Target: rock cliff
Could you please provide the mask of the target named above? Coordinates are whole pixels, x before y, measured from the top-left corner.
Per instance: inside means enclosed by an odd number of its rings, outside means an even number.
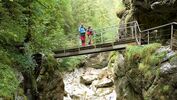
[[[174,21],[177,21],[177,12],[176,14],[177,8],[177,1],[175,0],[122,0],[123,3],[125,7],[123,9],[119,9],[117,13],[117,16],[121,19],[120,23],[126,23],[135,20],[137,20],[139,24],[143,25],[142,28],[148,28],[156,26],[167,23]]]
[[[119,56],[116,62],[118,64],[114,66],[114,83],[116,87],[117,99],[118,100],[176,100],[177,96],[177,62],[176,64],[177,58],[176,53],[169,49],[169,47],[163,47],[162,48],[160,44],[149,44],[151,45],[141,46],[134,46],[128,47],[126,51],[124,56],[120,53]]]

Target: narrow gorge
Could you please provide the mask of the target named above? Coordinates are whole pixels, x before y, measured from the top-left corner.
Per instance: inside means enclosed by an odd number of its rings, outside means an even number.
[[[177,12],[177,0],[89,0],[5,0],[0,0],[0,100],[176,100],[177,96]],[[83,41],[78,31],[78,25],[83,24],[85,28],[90,27],[94,29],[90,39],[86,33]],[[72,57],[57,58],[55,52],[57,50],[61,50],[66,57],[68,50]],[[133,42],[124,44],[120,44],[126,41],[130,38]],[[92,51],[91,53],[87,52],[82,56],[81,51]],[[120,49],[115,49],[115,46],[122,48]],[[104,52],[97,52],[102,49]],[[85,41],[85,45],[81,44]]]

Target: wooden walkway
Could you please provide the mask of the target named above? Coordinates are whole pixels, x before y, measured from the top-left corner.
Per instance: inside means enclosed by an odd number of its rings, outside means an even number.
[[[146,41],[146,44],[152,43],[151,41],[157,38],[151,36],[155,36],[152,34],[161,34],[159,33],[163,31],[157,31],[160,30],[162,28],[167,27],[169,28],[167,32],[168,34],[165,35],[170,42],[169,44],[171,48],[177,48],[177,31],[174,26],[177,25],[177,23],[175,22],[170,23],[158,26],[153,28],[147,29],[142,31],[139,26],[137,22],[135,21],[133,22],[129,22],[132,23],[133,23],[133,25],[127,28],[129,28],[131,27],[129,35],[130,34],[131,36],[124,37],[123,39],[119,39],[115,41],[106,43],[103,42],[95,44],[91,46],[80,47],[80,45],[78,48],[74,48],[58,50],[53,51],[54,53],[54,57],[57,58],[67,57],[81,55],[97,53],[110,51],[119,50],[124,50],[127,46],[131,44],[132,45],[140,45],[144,44],[143,41]],[[101,38],[102,40],[102,36],[101,34]],[[125,34],[127,34],[126,32]]]
[[[55,58],[59,58],[72,56],[81,55],[90,54],[102,52],[111,51],[118,50],[122,50],[126,48],[127,46],[131,44],[136,45],[136,43],[135,39],[130,39],[126,40],[123,40],[111,43],[107,43],[99,44],[91,46],[88,46],[77,48],[68,49],[64,50],[54,51],[55,55],[54,56]]]

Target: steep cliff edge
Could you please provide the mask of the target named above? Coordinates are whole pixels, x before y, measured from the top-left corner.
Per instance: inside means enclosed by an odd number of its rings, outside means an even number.
[[[169,49],[169,47],[163,47],[162,48],[160,44],[149,44],[151,45],[141,46],[134,46],[128,47],[126,51],[124,56],[120,54],[116,62],[118,64],[114,66],[114,83],[116,87],[117,99],[118,100],[176,100],[177,96],[177,62],[176,64],[177,58],[176,53]]]

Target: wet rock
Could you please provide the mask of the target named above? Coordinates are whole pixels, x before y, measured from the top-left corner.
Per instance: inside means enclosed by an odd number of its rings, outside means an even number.
[[[98,82],[95,86],[96,88],[100,88],[109,87],[113,86],[113,80],[106,78],[103,79],[98,81]]]
[[[38,81],[39,90],[40,94],[40,99],[43,100],[47,100],[51,99],[58,100],[63,100],[63,98],[65,93],[64,92],[64,84],[63,79],[60,73],[61,72],[56,71],[51,75],[50,76],[46,73],[45,75],[41,76],[41,79],[39,80]]]
[[[156,54],[157,53],[167,52],[167,53],[172,51],[170,48],[170,46],[164,46],[156,50]]]
[[[161,53],[166,52],[167,53],[165,57],[163,58],[162,62],[169,60],[171,58],[176,55],[176,52],[172,51],[170,48],[170,46],[165,46],[160,48],[155,52],[157,53]]]
[[[112,68],[106,67],[102,69],[101,70],[98,76],[98,79],[108,78],[113,80],[113,73]]]
[[[99,88],[98,90],[97,88],[96,94],[98,94],[98,96],[104,96],[109,94],[113,92],[113,88]]]
[[[170,59],[170,64],[173,65],[177,66],[177,56],[175,56]]]
[[[85,66],[94,68],[99,69],[106,67],[108,63],[107,56],[108,58],[108,53],[100,53],[96,55],[95,54],[93,58],[92,56],[86,60]]]
[[[160,67],[162,75],[163,74],[171,74],[177,72],[177,66],[175,65],[172,66],[169,62],[165,62],[167,63],[163,63],[161,67]]]
[[[168,60],[177,54],[173,51],[169,51],[171,52],[167,53],[166,57],[163,59],[164,61]]]
[[[71,98],[75,97],[80,98],[84,97],[85,95],[89,95],[87,96],[95,94],[94,93],[91,89],[82,84],[74,83],[72,84],[66,86],[68,87],[65,88],[68,93],[68,94]]]
[[[67,94],[64,98],[64,100],[115,100],[116,94],[114,90],[114,86],[106,83],[106,85],[100,84],[105,88],[96,88],[96,84],[97,85],[101,82],[102,82],[105,77],[107,80],[111,80],[111,84],[113,84],[111,79],[108,79],[112,76],[111,73],[112,69],[107,67],[102,69],[98,69],[86,67],[87,68],[81,68],[77,69],[70,73],[66,73],[64,76],[65,89],[67,93]],[[92,85],[89,85],[81,84],[83,80],[83,78],[85,83],[86,81]],[[106,86],[111,86],[109,87],[104,87]],[[108,76],[109,78],[107,78]]]
[[[96,75],[85,75],[80,77],[80,82],[86,85],[89,85],[93,82],[92,81],[96,80],[98,76]]]
[[[126,60],[121,59],[117,60],[117,63],[114,69],[114,82],[116,89],[115,88],[117,95],[117,100],[142,100],[145,98],[148,100],[176,100],[177,96],[177,64],[177,60],[176,53],[171,50],[167,47],[163,47],[159,49],[150,53],[148,51],[151,48],[147,48],[147,51],[144,51],[145,52],[149,53],[146,57],[144,56],[139,56],[143,58],[139,59],[130,59],[132,58],[127,59],[127,55],[125,59]],[[138,54],[143,55],[143,53],[137,53],[131,52],[133,58],[134,56]],[[158,64],[154,64],[155,59],[160,62]],[[140,70],[139,68],[143,66],[146,69]],[[162,52],[167,52],[163,54],[162,53]],[[127,52],[125,55],[128,54]],[[146,50],[146,49],[142,49],[145,50]],[[163,60],[166,59],[165,61]]]
[[[99,75],[102,71],[102,69],[89,68],[89,67],[85,69],[84,75],[81,76],[88,75]]]
[[[118,78],[119,77],[125,76],[124,75],[125,71],[124,67],[125,69],[125,64],[124,66],[125,62],[125,59],[122,54],[119,54],[119,59],[117,59],[115,63],[116,63],[114,67],[114,80]]]

